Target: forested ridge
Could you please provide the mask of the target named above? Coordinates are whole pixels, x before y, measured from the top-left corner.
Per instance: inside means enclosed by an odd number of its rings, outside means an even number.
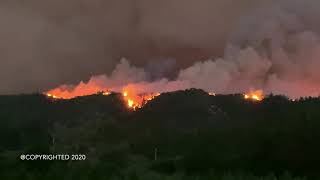
[[[162,94],[148,103],[142,108],[135,111],[128,109],[120,94],[114,93],[106,97],[100,94],[67,100],[55,100],[40,94],[24,95],[0,96],[0,179],[6,179],[149,179],[253,179],[315,179],[319,178],[320,146],[320,98],[304,98],[294,101],[290,100],[284,96],[269,95],[262,101],[245,100],[241,94],[211,96],[201,90],[193,89]],[[20,161],[20,154],[86,154],[86,161]]]

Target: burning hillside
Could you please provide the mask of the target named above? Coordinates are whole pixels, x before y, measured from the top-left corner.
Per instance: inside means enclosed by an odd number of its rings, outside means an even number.
[[[74,85],[61,85],[44,93],[52,98],[69,99],[77,97],[91,95],[102,91],[106,96],[113,92],[118,92],[122,94],[128,105],[134,109],[142,107],[148,101],[162,93],[193,88],[202,89],[206,91],[211,95],[220,94],[233,94],[245,92],[244,98],[250,100],[260,101],[264,99],[264,94],[276,94],[285,95],[292,99],[296,99],[305,96],[318,96],[320,91],[317,83],[308,80],[291,81],[297,84],[291,86],[287,83],[282,83],[274,78],[278,77],[274,74],[268,77],[263,76],[268,72],[278,70],[266,58],[262,58],[258,52],[251,48],[239,51],[239,58],[232,60],[211,60],[197,63],[193,66],[180,71],[179,76],[171,80],[164,78],[154,79],[150,79],[150,74],[144,69],[130,65],[126,59],[122,59],[109,76],[105,75],[93,76],[86,82],[82,81],[78,84]],[[253,91],[250,89],[259,89]]]
[[[149,101],[160,95],[161,93],[189,89],[193,87],[191,82],[187,80],[176,80],[170,81],[166,79],[162,79],[151,82],[146,80],[146,73],[141,69],[131,66],[127,61],[123,59],[119,65],[115,69],[109,77],[104,75],[92,77],[88,82],[81,82],[77,85],[62,85],[46,92],[44,94],[51,98],[58,99],[70,99],[82,96],[86,96],[101,93],[106,96],[110,95],[112,91],[113,92],[117,92],[121,94],[128,108],[135,110],[140,108],[144,106]],[[244,98],[250,100],[260,101],[264,99],[264,92],[261,90],[254,91],[245,91]],[[213,96],[217,95],[213,88],[208,87],[203,89],[208,92],[208,95]]]
[[[137,108],[142,108],[145,104],[152,100],[156,97],[160,95],[160,93],[153,93],[141,95],[133,94],[129,91],[124,91],[122,94],[124,98],[124,99],[127,103],[128,107],[134,110],[139,109]]]
[[[261,101],[264,99],[264,95],[262,90],[254,90],[256,91],[251,91],[245,94],[244,93],[244,98],[248,100]]]
[[[121,94],[123,98],[123,99],[126,103],[128,108],[135,110],[141,108],[150,101],[160,95],[160,93],[154,93],[138,94],[134,93],[134,90],[128,89],[124,89]],[[70,99],[82,96],[86,96],[100,93],[105,96],[109,96],[112,92],[105,90],[106,91],[100,90],[100,89],[91,93],[76,94],[72,94],[72,92],[68,91],[62,91],[62,90],[58,88],[49,91],[45,93],[46,96],[50,98],[57,99]],[[85,92],[89,92],[91,91],[87,91]]]
[[[123,89],[120,93],[128,108],[135,110],[141,108],[148,103],[148,102],[161,95],[162,94],[158,92],[154,93],[155,92],[145,93],[141,94],[137,93],[137,89],[134,88],[134,86],[127,86],[127,87]],[[88,87],[89,90],[84,89],[83,93],[75,93],[77,88],[78,90],[79,88],[80,87],[76,87],[72,90],[73,89],[69,90],[64,89],[58,87],[58,88],[49,91],[45,93],[44,93],[47,97],[55,99],[71,99],[82,96],[86,96],[96,94],[101,94],[105,96],[109,96],[112,92],[108,90],[96,88],[97,89]],[[248,100],[261,101],[264,99],[264,95],[262,90],[258,90],[254,91],[251,91],[245,94],[244,95],[244,99]],[[208,96],[216,96],[216,93],[211,92],[207,92]],[[89,91],[93,89],[97,90],[95,91]],[[85,84],[81,83],[80,85],[82,86]]]
[[[261,180],[267,175],[266,179],[287,180],[319,179],[320,145],[320,110],[320,0],[173,0],[28,0],[2,0],[0,8],[0,85],[0,179],[66,179],[114,179],[226,179],[254,179],[252,174]],[[55,157],[62,153],[72,153],[69,160],[57,162],[47,160],[60,160],[43,157],[51,154]],[[40,154],[39,158],[32,159],[32,154]]]

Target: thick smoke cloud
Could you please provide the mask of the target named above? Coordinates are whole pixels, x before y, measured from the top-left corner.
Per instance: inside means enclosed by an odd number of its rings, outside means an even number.
[[[189,0],[82,0],[31,0],[27,1],[13,0],[1,0],[0,5],[0,84],[0,93],[26,93],[45,90],[63,83],[76,83],[82,80],[87,80],[90,76],[98,74],[110,74],[121,57],[128,57],[133,64],[143,67],[152,59],[157,63],[162,60],[168,58],[176,59],[175,71],[182,66],[190,65],[199,58],[222,55],[228,32],[232,32],[232,27],[238,16],[244,12],[253,5],[254,0],[243,0],[239,1],[227,0],[201,0],[197,1]]]
[[[306,96],[318,96],[320,91],[319,55],[319,42],[320,22],[318,22],[320,2],[313,0],[252,1],[248,0],[235,1],[229,0],[206,0],[196,1],[166,0],[162,1],[148,0],[126,1],[128,0],[112,1],[93,0],[89,1],[40,1],[34,0],[27,4],[10,2],[4,4],[2,13],[10,18],[0,20],[4,28],[0,32],[1,39],[8,39],[1,45],[3,50],[1,64],[1,81],[4,86],[0,88],[0,92],[8,93],[33,91],[37,88],[43,89],[64,83],[69,84],[96,74],[108,74],[92,77],[88,84],[96,84],[98,88],[107,88],[122,89],[133,85],[138,93],[168,91],[193,87],[220,93],[230,93],[247,91],[251,89],[263,89],[268,93],[285,94],[291,97]],[[121,56],[128,57],[135,66],[130,66],[127,60],[123,60],[116,66]],[[177,77],[164,77],[174,70]],[[81,83],[84,88],[87,84]]]
[[[249,13],[241,18],[234,32],[229,41],[223,59],[210,59],[203,62],[197,63],[193,66],[180,72],[179,79],[190,81],[192,86],[209,90],[214,90],[219,93],[231,93],[248,91],[250,89],[262,89],[269,93],[282,94],[294,98],[302,96],[320,96],[320,72],[318,68],[320,64],[320,44],[317,24],[316,20],[319,14],[314,7],[320,7],[320,2],[316,1],[281,1],[281,2],[273,4],[268,7],[262,7]]]

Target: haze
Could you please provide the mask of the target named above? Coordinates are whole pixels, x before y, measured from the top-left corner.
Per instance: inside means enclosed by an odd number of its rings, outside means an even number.
[[[88,80],[93,76],[103,74],[109,76],[122,57],[127,58],[130,63],[146,72],[147,76],[143,81],[157,81],[164,78],[175,81],[187,81],[188,86],[212,90],[223,93],[235,92],[250,88],[262,88],[270,92],[276,92],[292,96],[317,95],[320,86],[318,82],[320,78],[317,68],[320,63],[318,59],[320,45],[318,40],[320,28],[319,13],[320,2],[316,0],[282,0],[278,1],[256,0],[139,0],[31,0],[27,1],[9,0],[1,0],[0,5],[0,84],[0,94],[7,94],[41,92],[55,87],[62,84],[77,84],[81,80]]]

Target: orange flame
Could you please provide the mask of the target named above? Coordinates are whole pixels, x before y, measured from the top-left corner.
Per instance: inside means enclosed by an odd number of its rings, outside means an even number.
[[[59,89],[56,89],[52,90],[46,93],[44,93],[47,97],[55,99],[72,99],[76,97],[84,96],[89,95],[100,93],[102,93],[102,95],[107,96],[111,94],[111,92],[109,91],[98,91],[95,93],[91,93],[93,94],[88,93],[83,95],[75,95],[71,93],[66,91],[62,91]]]
[[[251,91],[248,93],[244,94],[244,98],[248,100],[261,101],[264,99],[264,94],[262,90],[254,90],[256,91]]]
[[[134,92],[131,88],[131,91],[127,90],[124,90],[122,94],[122,95],[124,99],[127,103],[127,106],[131,109],[135,110],[141,108],[150,101],[154,99],[155,98],[161,94],[159,93],[154,93],[138,95],[134,93]]]
[[[107,96],[111,94],[111,92],[108,91],[101,93],[105,96]]]
[[[82,82],[79,85],[75,86],[70,86],[64,85],[54,89],[50,90],[44,93],[49,97],[53,98],[66,99],[70,99],[82,96],[86,96],[96,94],[102,91],[103,95],[110,95],[107,93],[110,93],[109,89],[103,88],[100,87],[100,86],[93,84],[86,84]]]
[[[75,91],[68,91],[68,89],[65,89],[60,87],[49,91],[45,93],[44,94],[48,97],[54,99],[70,99],[75,98],[81,96],[91,95],[93,94],[102,93],[102,95],[107,96],[111,94],[110,90],[95,88],[97,87],[90,88],[88,91],[88,88],[85,88],[85,91],[81,90]],[[147,102],[152,100],[156,97],[160,95],[160,93],[150,93],[138,95],[135,90],[134,86],[130,86],[130,89],[128,86],[126,90],[123,90],[122,95],[124,99],[124,100],[127,104],[128,108],[135,110],[139,108],[142,108]]]
[[[51,93],[47,93],[46,96],[47,96],[54,99],[62,99],[58,97],[58,96],[50,94]]]

